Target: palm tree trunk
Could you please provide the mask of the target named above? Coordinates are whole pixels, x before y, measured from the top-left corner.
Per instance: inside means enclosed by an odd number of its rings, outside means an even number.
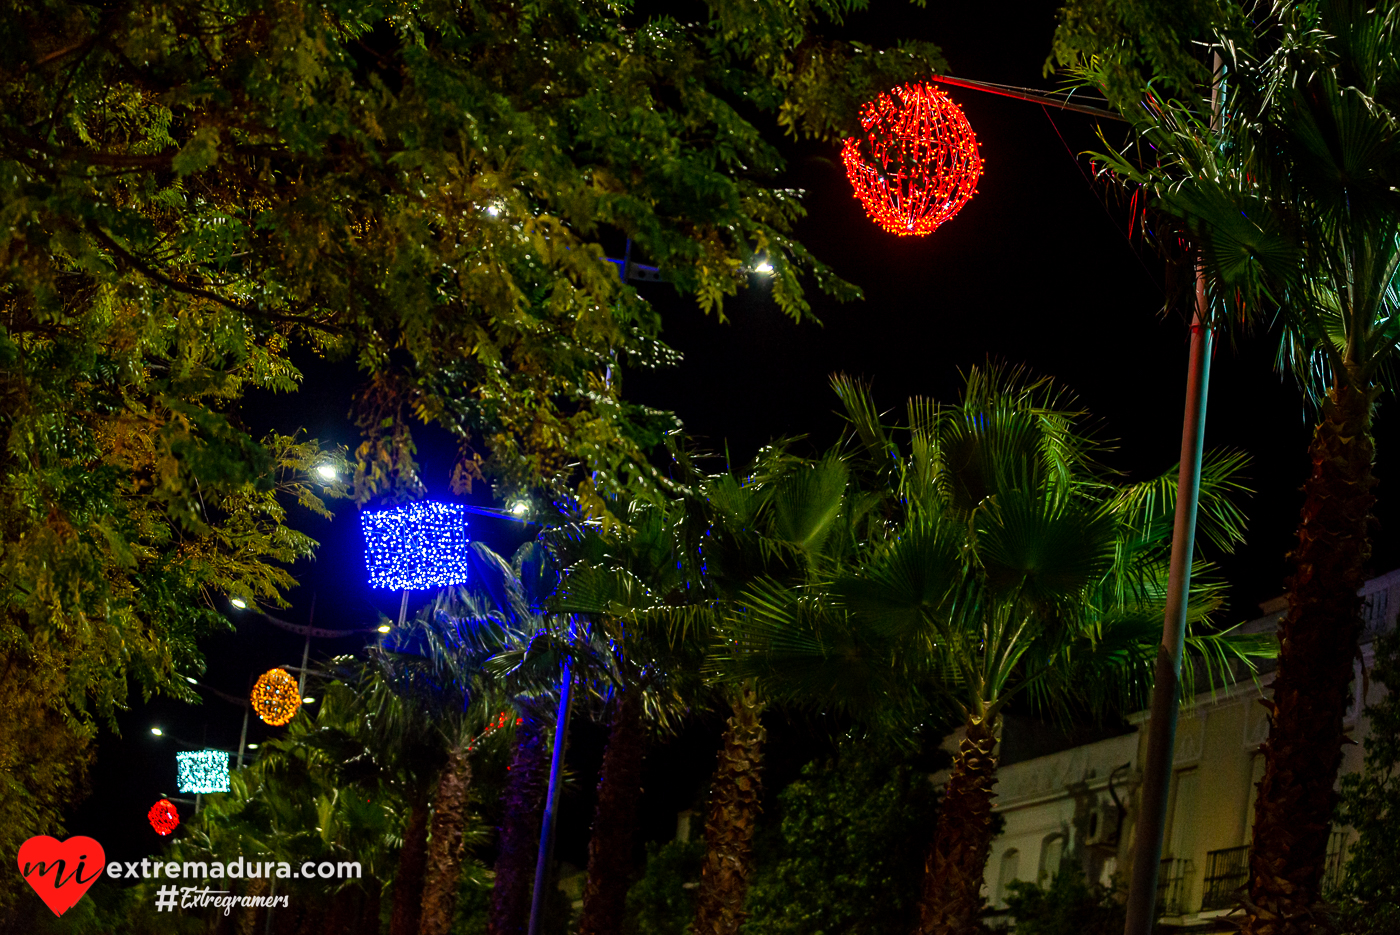
[[[750,872],[752,837],[761,802],[762,747],[766,734],[759,720],[765,704],[751,681],[732,699],[733,716],[729,719],[712,784],[705,833],[706,848],[698,894],[697,914],[693,929],[694,935],[736,935],[746,916],[744,905]]]
[[[543,803],[549,777],[549,752],[545,733],[533,718],[527,716],[516,730],[516,747],[509,766],[506,789],[504,793],[505,811],[499,834],[498,851],[488,924],[488,935],[525,935],[528,927],[532,880],[541,828]]]
[[[393,889],[393,905],[390,926],[390,935],[417,935],[425,868],[428,824],[428,807],[425,795],[417,791],[410,809]]]
[[[645,743],[640,688],[617,694],[599,781],[594,821],[589,846],[589,857],[579,930],[580,935],[614,935],[622,931],[626,894],[631,880]]]
[[[996,722],[972,717],[965,726],[966,735],[960,743],[939,811],[933,844],[925,865],[920,895],[918,935],[972,935],[981,931],[979,919],[983,903],[981,892],[992,836],[992,803],[996,772]]]
[[[1281,935],[1311,931],[1310,909],[1319,896],[1334,805],[1334,785],[1342,757],[1343,725],[1362,620],[1359,592],[1369,558],[1374,449],[1371,430],[1374,391],[1339,386],[1330,392],[1310,447],[1312,461],[1288,583],[1289,607],[1279,626],[1280,654],[1273,690],[1273,717],[1265,751],[1266,763],[1257,798],[1248,900],[1242,930],[1247,935]]]
[[[419,935],[447,935],[451,927],[455,911],[464,844],[463,838],[472,773],[466,751],[455,747],[449,753],[448,762],[440,778],[434,801],[434,808],[426,860],[426,878],[422,896]]]

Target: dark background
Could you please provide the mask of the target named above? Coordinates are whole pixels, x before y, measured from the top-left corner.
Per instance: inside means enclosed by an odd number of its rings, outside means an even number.
[[[821,325],[796,325],[767,300],[762,279],[726,308],[731,323],[722,326],[663,284],[641,288],[664,314],[664,338],[686,356],[676,370],[624,374],[624,390],[630,399],[674,411],[705,446],[741,462],[776,436],[806,436],[813,452],[833,442],[841,427],[828,377],[838,370],[872,380],[879,402],[897,417],[910,394],[954,400],[964,370],[992,358],[1052,376],[1074,391],[1117,445],[1109,464],[1135,480],[1170,469],[1179,453],[1188,329],[1177,314],[1162,315],[1165,269],[1150,247],[1127,237],[1128,211],[1115,194],[1090,179],[1088,160],[1075,154],[1103,147],[1091,119],[972,91],[951,89],[980,138],[986,165],[978,194],[958,216],[927,238],[899,238],[877,230],[854,200],[832,146],[787,143],[791,183],[810,192],[800,237],[842,276],[863,288],[866,300],[845,305],[814,299]],[[1272,337],[1258,335],[1216,350],[1209,403],[1207,446],[1244,449],[1252,458],[1249,543],[1222,563],[1232,592],[1231,622],[1258,616],[1257,602],[1279,595],[1306,468],[1307,415],[1292,382],[1272,369]],[[140,858],[159,845],[144,816],[158,796],[174,793],[174,754],[183,742],[237,749],[242,710],[207,693],[203,706],[135,699],[117,734],[104,733],[92,777],[92,794],[70,823],[70,832],[97,836],[113,859]],[[957,76],[1048,88],[1041,74],[1055,24],[1056,3],[931,4],[928,9],[877,1],[876,10],[849,18],[844,33],[883,46],[911,37],[939,43]],[[302,583],[280,618],[304,624],[316,595],[316,626],[361,629],[397,612],[397,595],[367,589],[355,508],[341,501],[332,524],[300,512],[293,522],[323,543],[316,561],[294,569]],[[670,837],[678,810],[700,804],[723,722],[717,715],[701,715],[678,738],[655,746],[649,756],[643,806],[649,836]],[[304,389],[293,397],[250,399],[243,415],[253,431],[305,429],[311,436],[352,448],[359,442],[347,414],[356,376],[353,368],[306,359]],[[237,629],[209,640],[207,685],[245,697],[252,676],[275,665],[299,664],[302,640],[247,612],[228,611]],[[582,866],[604,731],[584,722],[575,729],[569,764],[576,777],[561,812],[560,859]],[[800,715],[783,730],[770,730],[768,790],[780,788],[804,762],[831,749],[819,715]],[[434,496],[447,499],[453,444],[435,431],[419,430],[423,475]],[[506,555],[532,531],[518,524],[482,518],[476,535]],[[1383,487],[1374,572],[1393,567]],[[366,635],[313,642],[313,659],[362,648]],[[1388,398],[1382,404],[1377,444],[1382,470],[1389,451]],[[248,738],[256,744],[272,732],[253,717]],[[1109,144],[1122,142],[1123,129],[1109,123],[1101,128]]]

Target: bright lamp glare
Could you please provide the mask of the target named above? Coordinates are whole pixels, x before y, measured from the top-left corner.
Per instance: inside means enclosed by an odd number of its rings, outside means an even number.
[[[754,266],[755,272],[766,275],[773,273],[773,266],[768,261],[764,261]]]
[[[336,480],[338,475],[335,466],[330,464],[323,464],[316,467],[316,473],[324,480],[328,482]]]
[[[151,734],[158,737],[163,735],[163,730],[158,727],[151,727]]]
[[[522,516],[529,512],[529,502],[522,500],[514,502],[510,508],[510,512],[516,516]]]
[[[386,634],[391,631],[391,627],[388,625],[382,625],[377,628],[378,632],[382,634]]]
[[[230,603],[237,609],[246,609],[247,605],[246,601],[243,598],[235,597],[230,599]]]
[[[310,696],[306,696],[308,697],[303,697],[302,702],[304,704],[309,704],[314,703],[316,699]]]
[[[186,676],[185,678],[188,683],[193,684],[198,684],[197,678]]]

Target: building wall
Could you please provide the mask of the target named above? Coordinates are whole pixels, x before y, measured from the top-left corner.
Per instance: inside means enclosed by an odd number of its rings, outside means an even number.
[[[1209,908],[1208,893],[1227,906],[1229,892],[1240,883],[1251,833],[1255,787],[1263,768],[1260,745],[1267,737],[1270,722],[1264,704],[1273,675],[1267,671],[1258,679],[1214,692],[1202,691],[1179,715],[1164,853],[1164,901],[1168,906],[1167,921],[1183,927],[1211,929],[1226,910]],[[1006,825],[993,843],[985,880],[987,902],[993,910],[1004,909],[1006,886],[1011,879],[1046,884],[1058,865],[1077,861],[1089,879],[1111,886],[1130,866],[1149,715],[1145,710],[1128,718],[1136,732],[1006,766],[999,771],[995,809]],[[1342,773],[1360,770],[1368,724],[1357,712],[1380,699],[1385,689],[1373,684],[1364,700],[1361,668],[1372,664],[1374,636],[1393,626],[1400,606],[1399,570],[1369,581],[1361,591],[1367,602],[1367,629],[1347,728],[1356,745],[1345,746]],[[1243,629],[1254,632],[1272,632],[1281,614],[1276,606]],[[1339,867],[1346,841],[1346,828],[1334,835],[1334,860]]]

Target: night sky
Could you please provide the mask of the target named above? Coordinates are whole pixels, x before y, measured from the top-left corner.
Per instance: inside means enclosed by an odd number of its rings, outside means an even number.
[[[822,259],[864,290],[866,300],[842,305],[815,298],[820,325],[795,324],[766,299],[761,280],[726,308],[731,322],[722,326],[664,284],[641,287],[664,315],[664,338],[685,356],[676,370],[624,374],[623,392],[632,400],[675,411],[700,444],[743,461],[776,436],[804,436],[812,454],[832,443],[841,428],[828,376],[841,371],[873,380],[877,401],[897,418],[910,394],[955,400],[962,370],[991,358],[1050,375],[1072,390],[1117,446],[1109,464],[1134,480],[1171,468],[1179,453],[1188,329],[1177,313],[1163,315],[1165,269],[1150,247],[1127,237],[1128,207],[1089,174],[1088,160],[1075,155],[1100,146],[1092,119],[968,90],[950,89],[978,134],[986,164],[978,194],[958,216],[927,238],[897,238],[875,228],[852,197],[833,145],[788,144],[790,184],[810,191],[799,237]],[[1259,615],[1256,603],[1280,594],[1305,471],[1309,422],[1292,381],[1273,370],[1274,339],[1256,335],[1216,349],[1209,402],[1207,447],[1245,449],[1252,457],[1249,543],[1222,563],[1233,591],[1230,623]],[[144,813],[161,794],[174,794],[174,756],[180,740],[236,750],[242,711],[208,694],[201,707],[138,699],[120,720],[122,737],[104,734],[92,775],[92,795],[69,823],[69,832],[97,836],[114,860],[144,856],[159,846]],[[955,76],[1048,88],[1041,74],[1055,24],[1055,2],[905,5],[884,3],[847,21],[846,35],[881,45],[914,37],[941,44]],[[304,624],[316,596],[316,626],[356,630],[397,611],[397,596],[367,589],[355,509],[341,501],[334,523],[295,513],[293,522],[323,543],[316,562],[294,569],[302,583],[281,618]],[[306,387],[294,397],[251,398],[242,415],[252,431],[306,429],[311,436],[352,448],[359,442],[347,417],[355,370],[306,359]],[[697,803],[713,760],[722,720],[710,715],[650,755],[644,805],[650,835],[669,838],[676,810]],[[277,664],[299,664],[302,640],[246,613],[229,612],[237,631],[209,639],[207,683],[231,695],[245,695],[252,676]],[[603,732],[585,725],[576,731],[570,761],[579,778],[561,813],[560,859],[582,864]],[[1394,567],[1385,503],[1392,402],[1383,399],[1377,432],[1382,504],[1373,572]],[[447,498],[452,445],[442,434],[419,431],[423,473],[434,497]],[[816,729],[774,741],[770,789],[810,756]],[[475,533],[505,555],[531,533],[519,524],[482,518]],[[357,650],[365,636],[313,642],[313,658]],[[1102,130],[1111,143],[1122,142],[1123,128],[1108,123]],[[249,740],[259,742],[270,733],[253,717]]]

